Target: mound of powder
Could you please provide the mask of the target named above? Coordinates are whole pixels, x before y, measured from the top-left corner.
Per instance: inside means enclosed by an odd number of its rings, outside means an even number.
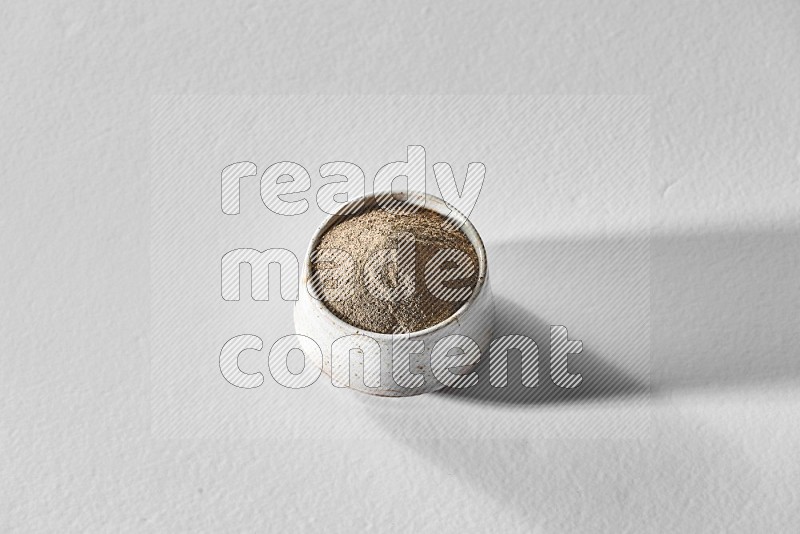
[[[337,317],[361,329],[379,333],[404,333],[417,331],[433,326],[454,314],[469,297],[477,282],[478,274],[478,259],[475,250],[464,233],[448,223],[445,217],[423,207],[412,213],[399,214],[379,209],[375,209],[357,214],[341,221],[326,231],[315,250],[317,254],[328,249],[337,249],[348,253],[354,262],[352,281],[348,298],[334,297],[334,289],[339,282],[330,283],[325,281],[325,271],[337,266],[338,261],[318,261],[312,264],[312,277],[318,277],[317,289],[324,303]],[[405,273],[413,273],[413,292],[400,292],[401,298],[376,298],[371,280],[391,289],[399,285],[398,262],[387,261],[380,269],[368,269],[365,276],[365,266],[384,250],[398,250],[395,259],[407,258]],[[446,272],[458,270],[458,260],[464,267],[463,276],[447,278]],[[440,273],[440,285],[426,283],[426,265],[428,269],[428,280]],[[453,248],[459,251],[457,260],[447,261],[454,256],[452,252],[439,252]],[[409,243],[413,243],[413,268],[411,260]]]

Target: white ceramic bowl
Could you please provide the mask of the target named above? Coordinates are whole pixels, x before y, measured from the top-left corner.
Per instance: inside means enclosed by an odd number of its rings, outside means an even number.
[[[308,282],[312,267],[310,257],[325,232],[356,206],[368,209],[376,205],[376,195],[370,195],[343,205],[335,214],[328,217],[315,231],[306,253],[303,264],[299,298],[294,307],[294,320],[296,333],[311,339],[322,350],[322,371],[329,376],[346,376],[348,369],[341,369],[342,361],[337,357],[336,368],[332,366],[331,349],[333,342],[345,336],[360,334],[374,339],[380,348],[380,385],[373,387],[366,386],[364,361],[357,357],[350,358],[350,379],[347,387],[369,394],[383,396],[410,396],[437,390],[445,386],[434,376],[430,363],[431,350],[439,339],[455,334],[467,336],[476,342],[482,354],[486,354],[490,343],[494,309],[492,293],[490,288],[485,248],[477,231],[467,218],[441,199],[432,195],[420,193],[410,193],[408,201],[416,205],[421,205],[458,223],[477,253],[479,273],[476,285],[470,297],[454,314],[434,326],[405,335],[409,341],[424,341],[425,352],[419,361],[415,361],[414,372],[424,377],[424,384],[415,388],[402,387],[396,383],[392,375],[392,335],[365,331],[345,322],[332,313],[313,291]],[[477,366],[480,354],[465,363],[458,371],[462,374],[468,374]],[[308,354],[318,350],[310,341],[300,337],[301,348]],[[377,370],[373,367],[371,376],[376,376]]]

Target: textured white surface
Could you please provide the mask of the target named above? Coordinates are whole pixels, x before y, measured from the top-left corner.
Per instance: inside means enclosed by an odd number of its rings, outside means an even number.
[[[84,1],[3,4],[2,103],[0,107],[5,170],[3,202],[3,363],[0,522],[4,530],[295,530],[519,531],[798,531],[798,442],[798,235],[800,196],[800,103],[800,9],[794,2],[644,2],[463,3],[450,5],[343,3],[138,3],[124,6]],[[384,427],[384,437],[368,441],[154,441],[150,436],[148,333],[149,101],[155,93],[620,93],[652,96],[653,315],[653,439],[638,441],[570,440],[410,441]]]

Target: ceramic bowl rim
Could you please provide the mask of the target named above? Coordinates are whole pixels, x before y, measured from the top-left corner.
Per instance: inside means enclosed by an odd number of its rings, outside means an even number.
[[[442,199],[428,192],[409,192],[406,202],[429,209],[460,225],[461,229],[475,250],[478,260],[478,276],[474,290],[465,303],[454,313],[442,321],[422,330],[402,334],[380,333],[362,329],[341,319],[332,312],[319,297],[315,289],[307,283],[311,270],[311,255],[327,230],[342,219],[373,208],[377,205],[379,196],[385,198],[386,193],[375,193],[359,197],[342,205],[319,225],[312,236],[304,258],[303,269],[303,286],[308,293],[316,307],[324,312],[326,318],[344,330],[356,330],[358,334],[363,334],[378,340],[391,340],[400,336],[415,338],[426,336],[459,321],[481,294],[486,283],[488,271],[486,252],[482,238],[470,220],[453,206]],[[353,214],[348,212],[354,208]]]

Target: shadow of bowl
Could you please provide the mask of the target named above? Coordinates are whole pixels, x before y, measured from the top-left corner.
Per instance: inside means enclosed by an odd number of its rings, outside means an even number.
[[[455,401],[516,405],[533,405],[649,396],[649,385],[647,381],[633,376],[610,363],[585,343],[582,352],[568,357],[569,373],[582,374],[582,381],[577,387],[570,389],[556,386],[550,378],[550,324],[537,316],[505,298],[500,297],[496,299],[495,321],[493,339],[512,334],[527,336],[536,342],[539,351],[538,384],[535,388],[523,386],[521,356],[519,350],[510,350],[508,356],[508,378],[506,387],[494,387],[489,380],[489,354],[484,354],[477,369],[479,379],[476,385],[463,389],[447,388],[433,394]]]

